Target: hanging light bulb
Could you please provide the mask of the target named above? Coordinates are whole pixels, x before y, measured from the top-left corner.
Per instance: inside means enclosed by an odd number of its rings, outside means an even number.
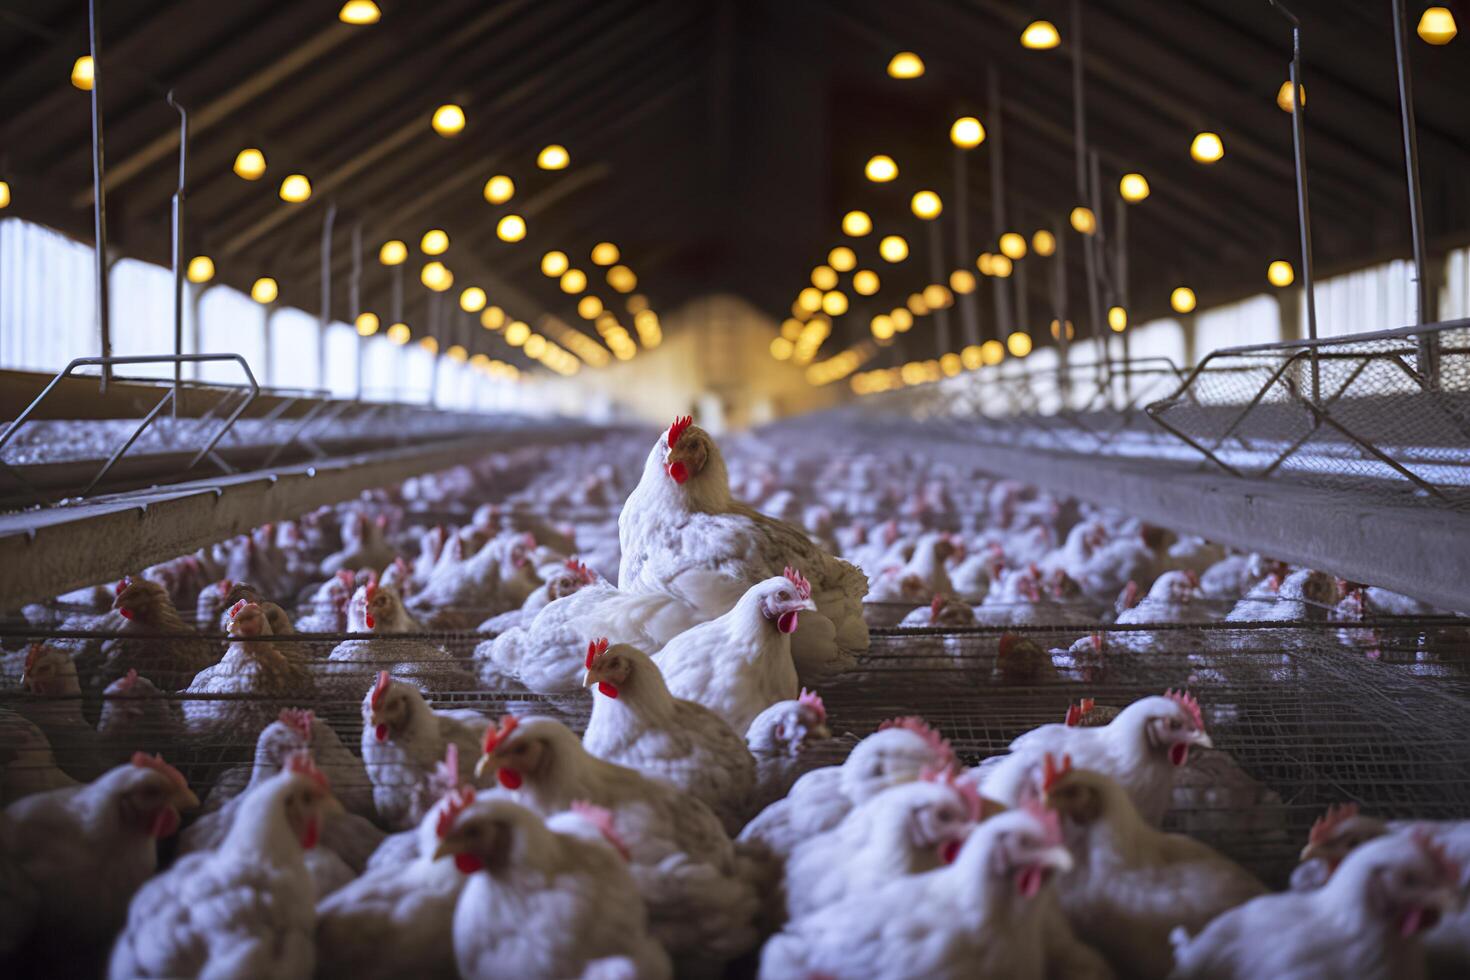
[[[1107,313],[1107,320],[1110,328],[1115,332],[1123,332],[1127,326],[1128,319],[1126,310],[1120,306],[1112,306]]]
[[[1088,235],[1094,234],[1096,230],[1096,219],[1094,213],[1088,208],[1084,206],[1078,206],[1073,208],[1070,214],[1070,222],[1072,227],[1080,233]]]
[[[900,333],[906,332],[913,326],[914,320],[913,314],[906,307],[897,307],[891,311],[889,315],[893,322],[896,330]]]
[[[580,299],[577,306],[577,312],[581,317],[590,321],[596,319],[604,310],[603,304],[597,296],[588,294]]]
[[[770,353],[777,361],[784,361],[790,359],[794,352],[794,343],[786,338],[778,336],[772,339],[770,346]]]
[[[537,166],[542,170],[555,171],[564,169],[569,165],[570,159],[568,151],[564,146],[557,144],[549,144],[538,153]]]
[[[978,345],[968,345],[961,351],[960,356],[963,367],[970,371],[978,370],[984,364],[982,347]]]
[[[1269,263],[1267,275],[1268,281],[1274,286],[1281,288],[1291,285],[1294,281],[1294,270],[1292,264],[1288,261],[1278,259]]]
[[[794,342],[799,338],[804,327],[803,322],[793,317],[785,319],[781,326],[781,335]]]
[[[12,200],[10,186],[7,181],[0,180],[0,209],[8,208]]]
[[[932,220],[938,217],[942,211],[942,201],[936,193],[930,190],[920,190],[914,194],[911,200],[911,211],[922,220]]]
[[[369,25],[377,23],[381,17],[381,12],[374,0],[348,0],[341,8],[339,12],[339,20],[350,25],[359,26]]]
[[[1197,304],[1196,296],[1193,290],[1186,286],[1179,286],[1172,291],[1170,301],[1172,309],[1177,313],[1186,314],[1194,310]]]
[[[906,259],[909,253],[908,245],[905,239],[897,235],[890,235],[883,238],[880,243],[879,251],[882,258],[891,263],[897,263]]]
[[[620,257],[620,251],[616,245],[610,242],[601,242],[593,247],[590,257],[594,264],[600,266],[610,266],[617,262]]]
[[[1061,325],[1057,319],[1053,319],[1049,325],[1051,336],[1055,339],[1061,339]],[[1075,338],[1075,330],[1074,325],[1071,320],[1067,320],[1065,324],[1066,332],[1066,338],[1069,342]]]
[[[190,282],[198,284],[209,282],[214,276],[216,271],[215,266],[211,258],[205,255],[199,255],[192,258],[189,262],[186,269],[186,277]]]
[[[950,289],[957,294],[968,294],[974,291],[977,285],[977,281],[974,274],[965,269],[957,269],[950,274],[949,281]]]
[[[250,294],[252,299],[261,304],[268,304],[274,302],[278,296],[278,284],[272,277],[260,277],[253,283]]]
[[[420,341],[420,347],[431,355],[437,355],[439,348],[437,339],[431,336],[425,336]]]
[[[1007,337],[1006,344],[1007,349],[1012,356],[1019,358],[1023,358],[1031,352],[1033,344],[1029,335],[1023,332],[1017,331],[1012,333]]]
[[[913,52],[904,51],[896,54],[890,59],[887,68],[887,73],[891,78],[906,80],[920,77],[924,74],[925,66],[921,58]]]
[[[984,252],[978,256],[975,263],[978,270],[982,275],[989,276],[993,276],[992,265],[994,256],[988,252]]]
[[[482,310],[486,306],[488,298],[484,290],[476,286],[472,286],[463,290],[459,299],[459,304],[462,310],[469,313],[476,313]]]
[[[510,177],[503,175],[495,175],[488,179],[483,190],[483,196],[487,202],[497,205],[507,202],[513,197],[515,188],[514,182]]]
[[[95,65],[91,55],[82,55],[75,59],[70,76],[71,84],[78,89],[84,91],[90,91],[94,88],[95,76]]]
[[[1007,278],[1012,274],[1013,268],[1012,260],[1002,254],[991,255],[989,266],[989,275],[998,278]]]
[[[926,316],[931,310],[922,293],[912,293],[908,298],[906,302],[908,311],[914,316]]]
[[[1139,173],[1127,173],[1120,179],[1119,190],[1120,194],[1124,200],[1130,203],[1139,203],[1148,197],[1151,191],[1147,179]]]
[[[450,103],[439,106],[434,112],[431,121],[431,125],[435,132],[446,138],[451,138],[458,135],[464,128],[466,121],[463,109],[459,105]]]
[[[1014,260],[1019,260],[1027,254],[1027,247],[1025,237],[1015,232],[1008,232],[1001,236],[998,243],[1001,253]]]
[[[1021,35],[1020,40],[1023,47],[1033,50],[1046,50],[1056,48],[1060,43],[1060,36],[1058,30],[1052,22],[1045,20],[1035,20],[1024,29]]]
[[[308,178],[300,174],[292,174],[284,178],[279,189],[279,195],[282,200],[291,203],[301,203],[307,201],[311,195],[311,186]]]
[[[412,335],[410,329],[406,323],[399,322],[390,326],[387,332],[387,336],[390,341],[396,345],[401,346],[406,345],[410,340]]]
[[[509,345],[519,347],[526,343],[532,332],[529,326],[522,321],[516,320],[506,327],[504,338]]]
[[[527,339],[522,348],[528,357],[539,360],[545,355],[548,348],[548,342],[540,334],[532,333]]]
[[[526,223],[521,216],[514,214],[509,214],[502,217],[497,224],[496,231],[498,237],[503,241],[513,243],[521,241],[526,236]]]
[[[856,256],[852,249],[845,246],[837,246],[830,251],[828,257],[828,264],[838,272],[849,272],[856,266]]]
[[[425,255],[436,256],[444,253],[449,246],[449,237],[445,231],[438,229],[432,229],[424,234],[421,239],[421,250]]]
[[[550,250],[545,253],[541,259],[540,268],[543,275],[552,278],[559,278],[569,267],[569,260],[567,254],[559,250]]]
[[[1291,83],[1289,79],[1282,82],[1276,97],[1276,103],[1281,110],[1288,113],[1294,112],[1294,103],[1292,98]],[[1304,86],[1298,85],[1299,100],[1304,108],[1306,99]]]
[[[838,282],[838,273],[828,265],[819,265],[812,272],[810,278],[812,285],[819,289],[828,290],[834,289]]]
[[[252,147],[241,149],[235,159],[233,166],[234,173],[243,179],[251,181],[257,180],[264,175],[267,168],[266,158],[260,149]]]
[[[868,214],[860,210],[853,210],[846,213],[842,220],[842,232],[851,237],[862,237],[868,235],[872,229],[872,223]]]
[[[1441,6],[1434,6],[1426,9],[1418,22],[1417,33],[1426,43],[1436,46],[1448,45],[1457,35],[1457,25],[1453,14],[1448,8]]]
[[[480,320],[482,327],[489,330],[499,330],[506,322],[507,316],[504,310],[498,306],[493,305],[488,307],[481,313]]]
[[[1054,254],[1056,249],[1056,239],[1051,231],[1044,229],[1039,229],[1032,235],[1031,247],[1037,256],[1048,257]]]
[[[847,297],[843,292],[834,290],[824,294],[821,301],[821,309],[829,316],[839,316],[847,312],[849,305]]]
[[[564,272],[560,278],[560,287],[564,293],[572,295],[578,294],[585,290],[587,281],[585,273],[578,269],[573,268]]]
[[[971,149],[981,144],[986,139],[986,133],[982,124],[975,116],[965,116],[957,119],[953,122],[950,131],[950,137],[953,144],[957,147],[964,149]]]
[[[799,292],[796,302],[801,309],[809,313],[814,313],[821,309],[823,293],[814,287],[806,287]]]
[[[881,285],[880,277],[871,270],[864,269],[856,272],[853,277],[852,284],[854,291],[863,296],[870,296],[877,293]]]
[[[925,286],[922,294],[926,305],[931,309],[943,309],[952,305],[953,297],[950,291],[942,284],[935,283]]]
[[[435,292],[443,292],[449,289],[453,283],[453,274],[442,262],[436,260],[425,264],[421,270],[421,283]]]
[[[464,347],[456,344],[449,347],[446,352],[446,356],[452,361],[462,364],[468,360],[468,353]]]
[[[394,266],[402,264],[407,259],[408,251],[406,244],[400,240],[389,240],[380,247],[379,256],[380,263],[386,266]]]
[[[981,346],[981,361],[984,366],[993,366],[999,364],[1005,357],[1005,346],[998,340],[991,339],[984,342]]]
[[[892,181],[898,176],[898,166],[892,158],[884,154],[878,154],[870,158],[865,165],[865,175],[870,181],[880,183]]]
[[[380,328],[380,321],[377,315],[371,312],[362,312],[355,320],[355,328],[358,335],[362,337],[374,336]]]
[[[637,276],[627,265],[616,265],[609,269],[606,275],[607,282],[615,290],[624,294],[632,292],[637,286]]]
[[[1220,160],[1224,154],[1223,142],[1220,136],[1214,132],[1202,131],[1193,138],[1190,150],[1192,158],[1197,162],[1204,164],[1211,164]]]

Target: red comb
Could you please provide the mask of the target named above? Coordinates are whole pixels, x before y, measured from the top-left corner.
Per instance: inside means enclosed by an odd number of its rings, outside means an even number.
[[[236,602],[231,608],[229,614],[232,621],[237,618],[246,606],[254,606],[255,604],[251,603],[247,600],[241,599]]]
[[[1042,825],[1044,842],[1050,845],[1062,844],[1063,840],[1059,817],[1056,811],[1044,806],[1034,799],[1028,799],[1022,805],[1022,809],[1035,819]]]
[[[139,676],[136,668],[131,668],[125,676],[120,679],[120,688],[118,693],[126,693],[130,692],[137,682]]]
[[[119,580],[115,588],[115,594],[120,594],[127,588],[130,583],[130,579],[126,577]]]
[[[1201,709],[1196,699],[1186,691],[1167,690],[1164,696],[1179,705],[1190,717],[1196,729],[1203,731],[1204,727]]]
[[[1331,804],[1325,813],[1314,821],[1309,832],[1308,844],[1319,844],[1325,842],[1337,827],[1348,820],[1356,817],[1359,811],[1358,803]]]
[[[1082,720],[1092,709],[1095,703],[1094,699],[1084,697],[1078,704],[1069,706],[1066,713],[1064,724],[1069,727],[1076,727],[1080,725]]]
[[[921,737],[928,745],[935,756],[938,763],[945,766],[953,766],[955,762],[953,751],[948,741],[919,716],[904,716],[885,721],[880,725],[878,730],[900,729],[909,731]]]
[[[603,637],[589,642],[584,667],[591,668],[597,657],[606,652],[610,643],[606,637]]]
[[[436,836],[442,838],[448,834],[458,816],[474,802],[476,798],[475,789],[470,786],[464,786],[447,794],[444,798],[444,805],[440,811],[436,826]],[[450,743],[450,749],[455,747]]]
[[[786,566],[783,571],[784,577],[791,582],[800,598],[805,599],[811,599],[811,587],[810,582],[790,566]]]
[[[301,735],[307,742],[311,740],[314,721],[314,712],[310,709],[287,708],[281,710],[278,720]]]
[[[1125,608],[1132,608],[1137,604],[1139,597],[1139,587],[1136,581],[1129,580],[1126,585],[1121,598],[1121,602]]]
[[[446,793],[453,793],[460,780],[458,746],[454,741],[448,741],[446,746],[444,759],[436,763],[434,774],[435,779],[444,789]]]
[[[1441,841],[1437,840],[1429,828],[1420,826],[1414,829],[1411,834],[1412,838],[1434,865],[1443,883],[1458,886],[1461,872],[1460,865],[1449,857]]]
[[[365,600],[371,602],[378,591],[378,587],[376,575],[375,574],[365,587]]]
[[[149,755],[143,752],[135,752],[130,759],[132,765],[142,768],[151,768],[165,775],[180,788],[187,788],[187,781],[179,770],[165,762],[161,755]]]
[[[683,434],[689,427],[692,423],[692,417],[688,416],[677,417],[669,427],[667,435],[667,444],[671,449],[675,446]]]
[[[1106,648],[1106,637],[1104,633],[1100,631],[1095,631],[1091,633],[1090,640],[1095,652],[1100,654],[1104,652]]]
[[[352,571],[344,568],[339,570],[336,574],[336,578],[346,587],[351,588],[355,582],[355,577]]]
[[[930,608],[931,621],[937,618],[947,603],[947,597],[941,593],[935,595],[931,601]]]
[[[508,738],[518,726],[518,718],[508,714],[503,716],[498,726],[493,728],[488,728],[484,737],[483,748],[483,753],[488,755],[494,751],[496,747]]]
[[[1043,763],[1043,782],[1042,786],[1043,792],[1049,792],[1061,777],[1072,771],[1072,760],[1070,754],[1063,755],[1060,769],[1057,765],[1055,757],[1050,753],[1046,753]]]
[[[573,558],[566,561],[566,567],[581,581],[585,584],[591,584],[595,582],[595,576],[589,567],[577,559]]]
[[[37,642],[31,644],[28,649],[24,666],[24,670],[28,672],[32,670],[40,655],[44,652],[46,648],[43,643]]]
[[[330,784],[326,775],[318,768],[313,759],[309,749],[300,749],[291,753],[287,758],[286,770],[293,774],[303,776],[310,779],[324,792],[330,792]]]
[[[231,590],[233,584],[229,578],[223,578],[216,584],[222,596],[227,596]]]
[[[390,674],[386,671],[380,671],[377,676],[376,682],[371,694],[370,707],[374,709],[379,708],[391,682]]]
[[[926,781],[949,787],[963,800],[972,821],[978,822],[984,817],[984,804],[978,789],[971,780],[958,778],[954,769],[950,767],[939,769],[925,767],[920,774],[920,779]]]
[[[602,835],[626,861],[630,859],[630,851],[626,843],[614,826],[612,814],[606,809],[581,800],[571,802],[570,809],[599,831]]]
[[[822,724],[826,722],[826,710],[822,698],[815,692],[802,688],[797,699],[798,703],[810,707],[818,716]]]

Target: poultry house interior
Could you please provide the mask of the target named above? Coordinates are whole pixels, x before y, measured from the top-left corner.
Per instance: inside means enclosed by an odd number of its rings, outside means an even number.
[[[0,973],[8,977],[895,978],[1458,978],[1470,975],[1470,195],[1464,0],[915,0],[553,0],[538,2],[0,0],[0,666]]]

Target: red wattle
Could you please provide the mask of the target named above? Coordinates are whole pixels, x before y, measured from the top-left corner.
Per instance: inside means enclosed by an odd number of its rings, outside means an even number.
[[[959,854],[961,847],[961,842],[956,840],[948,840],[941,844],[939,850],[939,854],[941,861],[945,864],[952,864]]]
[[[799,616],[798,612],[793,610],[781,614],[778,618],[777,622],[778,630],[784,634],[791,634],[795,632],[798,626],[798,622]]]
[[[619,689],[615,686],[607,682],[598,682],[598,688],[599,692],[610,698],[616,699],[619,695]]]
[[[482,869],[484,866],[483,861],[478,857],[474,855],[466,853],[456,853],[453,859],[457,870],[464,874],[470,874]]]
[[[1038,894],[1045,882],[1045,874],[1042,868],[1034,864],[1021,869],[1016,875],[1016,886],[1019,894],[1023,897],[1029,899]]]
[[[370,613],[365,615],[365,624],[369,630],[375,628],[375,617]]]
[[[523,779],[522,775],[516,770],[508,768],[501,768],[497,770],[497,779],[502,787],[513,790],[518,789],[522,785]]]
[[[688,467],[683,461],[676,461],[668,465],[668,474],[676,483],[682,485],[689,477]]]
[[[320,830],[318,817],[314,815],[309,818],[301,840],[301,844],[303,848],[309,850],[315,847],[318,843]]]
[[[118,610],[121,615],[126,619],[131,620],[134,618],[134,614],[130,609],[123,607]]]
[[[1173,765],[1177,767],[1182,766],[1187,762],[1189,747],[1187,743],[1180,742],[1174,744],[1170,747],[1169,754],[1170,760]]]
[[[180,824],[180,817],[177,811],[171,806],[164,806],[154,813],[149,830],[150,835],[156,839],[160,839],[170,836],[177,831]]]
[[[379,723],[375,728],[374,733],[375,737],[378,742],[383,742],[387,740],[389,732],[388,725]]]

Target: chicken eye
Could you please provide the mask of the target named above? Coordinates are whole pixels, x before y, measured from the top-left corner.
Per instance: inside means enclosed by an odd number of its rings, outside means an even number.
[[[1182,727],[1182,723],[1176,718],[1170,720],[1169,724],[1171,729],[1177,730]]]
[[[778,595],[778,598],[784,601],[789,600],[791,596],[790,592],[786,590],[782,590]]]

